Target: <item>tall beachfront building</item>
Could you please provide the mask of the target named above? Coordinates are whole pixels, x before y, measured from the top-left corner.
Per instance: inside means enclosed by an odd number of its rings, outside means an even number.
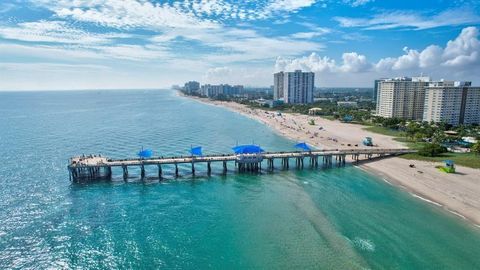
[[[456,126],[460,124],[480,124],[480,87],[472,87],[470,82],[439,81],[431,83],[426,88],[423,121],[444,122]]]
[[[378,79],[374,81],[374,86],[373,97],[373,101],[376,103],[378,100],[378,93],[379,83],[387,79],[383,78],[380,78],[382,79]]]
[[[194,93],[199,92],[200,88],[200,83],[196,81],[190,81],[186,83],[185,84],[184,89],[187,93],[191,94]]]
[[[274,74],[274,86],[273,90],[274,100],[278,100],[283,99],[284,87],[283,89],[284,83],[284,72],[279,72]]]
[[[302,72],[301,70],[297,70],[293,72],[280,72],[274,74],[274,99],[276,100],[283,99],[284,102],[288,104],[301,104],[312,103],[313,101],[314,80],[315,76],[313,72]]]
[[[381,80],[378,83],[377,105],[376,114],[379,116],[387,118],[399,118],[413,120],[422,120],[423,116],[425,95],[425,88],[431,81],[429,77],[413,77],[411,78],[405,77],[396,78]]]

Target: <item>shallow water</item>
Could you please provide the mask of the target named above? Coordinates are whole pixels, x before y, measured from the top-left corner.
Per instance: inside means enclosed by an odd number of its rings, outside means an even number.
[[[154,149],[156,155],[186,154],[191,145],[203,145],[205,153],[229,152],[231,147],[238,143],[257,143],[267,150],[291,150],[293,143],[277,135],[259,123],[227,110],[179,97],[172,91],[111,91],[0,93],[0,268],[51,268],[228,269],[463,269],[480,269],[480,230],[433,205],[424,202],[354,167],[296,171],[278,171],[273,174],[247,175],[234,174],[206,176],[206,169],[197,164],[197,177],[192,179],[188,166],[180,166],[181,178],[158,182],[155,168],[147,168],[148,181],[142,182],[132,176],[127,184],[123,181],[120,170],[114,170],[114,181],[78,185],[70,183],[66,166],[71,155],[98,153],[114,158],[132,157],[142,146]],[[166,168],[165,175],[172,175],[172,168]],[[214,167],[213,172],[221,173],[221,167]],[[138,171],[130,169],[131,175],[139,175]]]

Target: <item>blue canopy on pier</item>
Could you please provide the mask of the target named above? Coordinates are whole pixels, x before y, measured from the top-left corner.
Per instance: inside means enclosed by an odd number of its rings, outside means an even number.
[[[297,148],[299,148],[305,151],[310,151],[312,150],[310,146],[309,146],[304,142],[300,143],[299,143],[294,146]]]
[[[149,149],[145,149],[145,150],[142,149],[137,155],[141,158],[149,158],[153,156],[153,151]]]
[[[241,145],[232,148],[236,155],[237,154],[255,154],[264,152],[264,151],[260,146],[254,145]]]
[[[190,151],[191,154],[194,155],[200,156],[204,155],[202,153],[202,147],[198,146],[199,147],[192,147]]]

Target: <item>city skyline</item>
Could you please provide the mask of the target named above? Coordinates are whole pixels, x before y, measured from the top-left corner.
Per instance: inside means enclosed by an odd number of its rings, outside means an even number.
[[[473,81],[480,81],[479,4],[475,1],[434,1],[390,3],[370,0],[317,1],[305,0],[260,1],[241,3],[226,0],[174,2],[170,1],[132,0],[58,1],[54,3],[44,0],[7,0],[0,3],[0,90],[42,90],[164,88],[190,80],[213,84],[224,83],[259,87],[273,85],[272,74],[279,71],[292,71],[298,69],[315,72],[317,87],[372,87],[376,78],[426,74],[431,77]]]

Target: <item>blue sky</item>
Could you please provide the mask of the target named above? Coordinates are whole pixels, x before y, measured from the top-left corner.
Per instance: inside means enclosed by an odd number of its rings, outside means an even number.
[[[250,86],[268,86],[272,84],[272,72],[299,69],[315,71],[317,86],[371,86],[374,79],[379,77],[429,75],[436,79],[469,80],[480,86],[480,43],[478,38],[480,26],[480,1],[456,0],[423,1],[341,0],[264,0],[254,1],[210,0],[165,1],[151,0],[2,0],[0,4],[0,90],[156,88],[168,87],[189,80],[197,80],[203,83],[220,83],[243,84]]]

